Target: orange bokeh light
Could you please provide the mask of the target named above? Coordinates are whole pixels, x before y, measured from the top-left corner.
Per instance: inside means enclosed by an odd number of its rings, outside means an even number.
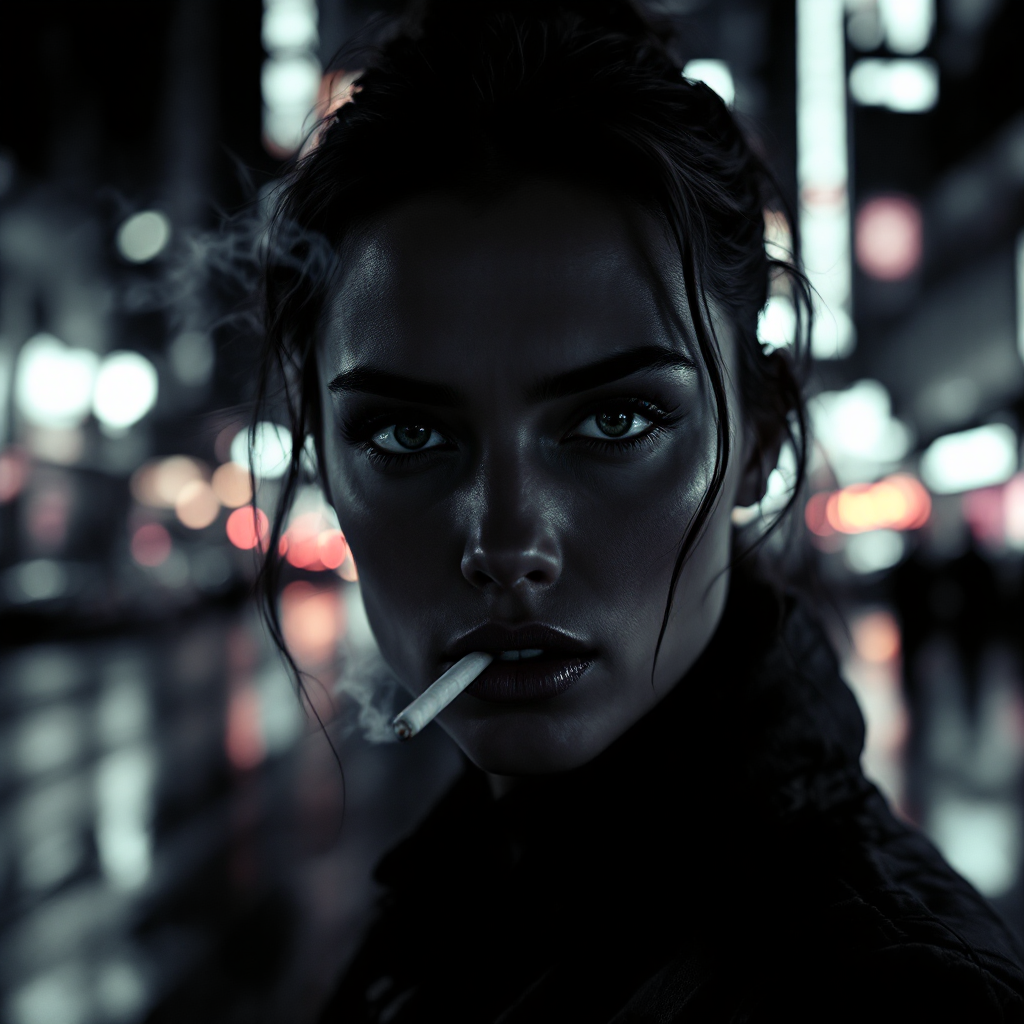
[[[208,474],[207,468],[197,460],[184,456],[174,456],[144,464],[132,475],[130,486],[133,497],[143,505],[160,508],[173,508],[183,488],[192,481],[205,480]]]
[[[203,529],[212,524],[219,514],[220,504],[210,484],[201,478],[188,482],[180,491],[175,502],[175,511],[178,519],[187,528],[195,530]]]
[[[821,492],[812,496],[805,507],[805,521],[811,532],[821,537],[830,536],[834,533],[855,534],[883,529],[900,530],[918,529],[927,522],[931,512],[931,498],[922,484],[907,474],[896,474],[873,484],[855,484],[835,492]]]
[[[901,648],[901,638],[899,626],[891,613],[883,610],[866,614],[853,623],[851,630],[854,647],[858,655],[865,661],[875,664],[882,664],[893,660],[899,655]]]
[[[252,549],[265,542],[269,529],[269,521],[265,513],[260,509],[254,509],[249,505],[235,510],[228,518],[226,524],[226,532],[229,540],[234,546],[243,550]]]
[[[172,540],[170,534],[164,526],[158,523],[146,523],[137,528],[133,534],[130,544],[130,548],[133,559],[139,564],[148,568],[152,568],[163,564],[170,555],[172,548]]]
[[[214,493],[221,504],[228,508],[238,508],[250,502],[252,497],[251,482],[249,472],[246,468],[234,462],[229,461],[218,467],[213,474],[211,483]]]

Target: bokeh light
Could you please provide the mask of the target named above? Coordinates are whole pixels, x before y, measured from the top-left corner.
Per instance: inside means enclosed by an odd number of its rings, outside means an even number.
[[[17,408],[29,422],[43,427],[64,428],[76,426],[84,420],[89,414],[99,359],[94,351],[67,346],[53,335],[42,333],[28,339],[19,353],[15,378],[14,395]]]
[[[962,512],[974,538],[984,546],[997,549],[1005,547],[1015,550],[1024,550],[1024,473],[1018,473],[1004,485],[977,489],[964,494],[962,501]]]
[[[236,547],[243,550],[250,550],[264,543],[269,532],[269,520],[263,510],[246,506],[234,510],[228,518],[225,528],[228,539]]]
[[[250,502],[252,498],[252,492],[250,476],[248,471],[244,466],[232,461],[219,466],[214,472],[211,482],[213,490],[218,500],[225,508],[237,508]]]
[[[305,569],[320,568],[318,541],[321,519],[318,513],[307,513],[294,517],[281,539],[279,551],[292,566]]]
[[[332,659],[345,629],[345,608],[341,594],[334,588],[324,588],[305,581],[296,581],[283,588],[280,599],[281,625],[288,648],[300,665],[312,668],[324,665]]]
[[[258,693],[252,683],[247,682],[234,684],[229,700],[226,718],[225,749],[229,760],[236,769],[246,771],[258,766],[264,758],[266,745],[263,734]]]
[[[726,105],[731,107],[735,101],[736,89],[734,78],[727,62],[719,59],[692,59],[685,64],[682,73],[684,77],[692,81],[704,83],[723,100]]]
[[[92,402],[93,413],[100,422],[109,428],[122,429],[129,427],[144,417],[154,407],[158,393],[158,377],[156,369],[148,359],[139,353],[130,351],[112,352],[104,358],[97,373]]]
[[[895,474],[873,484],[857,484],[832,492],[820,492],[812,496],[805,508],[805,521],[811,532],[822,538],[834,533],[857,534],[884,529],[901,531],[920,528],[927,522],[931,511],[931,498],[920,482],[907,474]]]
[[[194,479],[185,484],[178,494],[175,503],[175,512],[180,522],[191,530],[203,529],[213,523],[220,511],[220,504],[210,484],[203,479]]]
[[[897,196],[879,196],[864,203],[857,213],[855,229],[855,252],[858,265],[865,274],[876,279],[889,282],[902,280],[914,273],[921,263],[923,248],[923,230],[921,213],[917,204],[908,198]]]
[[[348,551],[348,547],[341,530],[329,529],[321,531],[318,537],[318,553],[321,564],[328,569],[337,569],[341,567],[345,560]]]
[[[350,547],[347,552],[344,560],[337,571],[339,576],[347,582],[358,582],[358,571]]]
[[[263,421],[257,424],[254,431],[251,456],[253,473],[259,479],[277,479],[284,475],[289,465],[292,454],[292,438],[287,428],[278,424],[267,421]],[[243,467],[249,466],[249,433],[246,428],[237,433],[230,446],[231,460]]]
[[[163,251],[171,238],[171,224],[166,215],[159,211],[150,210],[137,213],[126,219],[119,227],[116,238],[117,249],[124,259],[130,262],[139,264],[149,262]]]
[[[130,487],[133,497],[141,504],[155,508],[174,508],[182,489],[188,484],[197,480],[206,480],[207,468],[197,460],[184,456],[173,456],[145,464],[132,475]]]
[[[161,565],[169,558],[173,546],[171,537],[168,531],[161,523],[147,523],[138,527],[133,533],[130,544],[130,548],[133,559],[140,565],[151,568]]]
[[[882,107],[898,113],[923,113],[933,108],[938,101],[940,85],[939,67],[929,58],[893,59],[866,57],[855,62],[849,73],[849,90],[854,101],[861,105]]]
[[[939,437],[927,448],[921,459],[920,470],[923,481],[934,494],[952,494],[1004,483],[1014,474],[1018,467],[1018,445],[1016,432],[1009,426],[1001,422]]]
[[[851,631],[854,648],[860,658],[869,663],[880,664],[892,661],[899,656],[901,648],[901,636],[899,627],[890,611],[876,611],[860,616],[851,625]]]
[[[844,559],[848,568],[855,573],[868,575],[885,571],[899,564],[906,552],[906,543],[902,534],[893,530],[881,529],[855,535],[850,537],[845,546]]]
[[[23,489],[28,479],[30,468],[30,464],[27,455],[17,448],[9,448],[0,454],[0,504],[6,503],[14,499]]]
[[[796,338],[797,318],[796,311],[789,296],[779,294],[771,296],[758,318],[757,331],[758,341],[769,351],[792,346]]]
[[[859,483],[876,479],[885,472],[895,469],[896,465],[911,450],[913,437],[906,424],[892,414],[891,396],[885,386],[877,380],[863,379],[842,390],[822,392],[808,403],[816,440],[821,446],[840,485]]]

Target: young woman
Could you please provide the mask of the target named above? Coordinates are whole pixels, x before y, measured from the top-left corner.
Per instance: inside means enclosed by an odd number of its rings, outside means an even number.
[[[760,347],[755,327],[773,276],[791,269],[765,255],[764,212],[775,200],[766,171],[715,94],[682,78],[662,39],[626,0],[453,0],[421,6],[367,63],[353,98],[331,116],[283,190],[267,250],[264,390],[282,378],[296,444],[285,504],[301,472],[299,452],[313,438],[322,483],[354,552],[367,612],[385,660],[413,695],[466,653],[485,650],[496,660],[438,719],[468,757],[466,774],[414,834],[380,864],[381,913],[323,1016],[325,1021],[565,1022],[931,1020],[1024,1020],[1024,987],[1017,944],[992,911],[919,834],[897,821],[858,767],[864,725],[812,614],[756,578],[733,535],[731,509],[756,503],[787,436],[803,463],[803,412],[792,356]],[[265,569],[272,603],[276,564]]]

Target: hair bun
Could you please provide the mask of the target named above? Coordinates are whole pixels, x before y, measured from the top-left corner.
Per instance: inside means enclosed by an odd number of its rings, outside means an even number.
[[[632,0],[412,0],[406,12],[413,25],[426,32],[465,28],[500,15],[508,15],[528,21],[552,22],[568,17],[578,18],[606,31],[641,40],[663,39],[664,33],[658,29]]]

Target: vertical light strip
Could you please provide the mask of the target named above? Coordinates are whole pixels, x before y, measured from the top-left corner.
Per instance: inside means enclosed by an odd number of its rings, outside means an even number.
[[[1017,346],[1020,357],[1024,362],[1024,231],[1017,236],[1016,251],[1016,314]]]
[[[816,320],[811,353],[818,359],[843,358],[851,353],[856,343],[851,313],[851,258],[848,178],[847,115],[844,19],[844,0],[797,0],[797,177],[803,257],[809,280],[816,292]]]
[[[318,45],[318,11],[316,0],[263,0],[262,43],[268,55],[261,72],[261,89],[263,101],[263,132],[265,148],[276,157],[285,157],[298,150],[312,124],[312,115],[316,105],[321,84],[321,69],[316,53]]]

